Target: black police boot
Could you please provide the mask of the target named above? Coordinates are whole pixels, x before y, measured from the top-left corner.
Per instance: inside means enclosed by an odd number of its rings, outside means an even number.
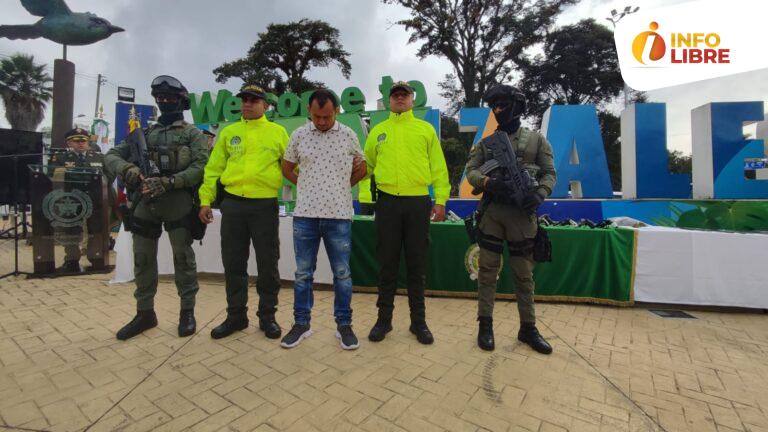
[[[229,313],[229,311],[227,317],[223,323],[216,327],[211,332],[211,337],[214,339],[219,339],[230,335],[236,331],[239,331],[247,328],[249,324],[249,321],[245,312]]]
[[[266,337],[272,339],[276,339],[280,337],[282,332],[281,328],[276,321],[274,316],[259,318],[259,329],[263,331]]]
[[[392,330],[391,317],[385,317],[379,316],[375,324],[369,332],[368,339],[373,342],[379,342],[383,340],[387,334]]]
[[[541,335],[536,327],[534,323],[521,323],[521,327],[518,334],[518,340],[529,345],[533,349],[538,352],[544,354],[551,354],[552,350],[551,346]]]
[[[196,329],[196,322],[193,309],[181,309],[180,314],[178,329],[178,333],[179,337],[184,337],[189,336],[194,334]]]
[[[495,348],[495,343],[493,331],[493,321],[491,317],[478,316],[479,325],[479,329],[477,339],[478,346],[482,349],[488,351],[493,351]]]
[[[425,321],[417,321],[412,323],[409,329],[411,333],[415,335],[418,341],[422,344],[428,345],[434,343],[434,338]]]
[[[117,332],[116,336],[118,340],[126,340],[138,335],[147,330],[156,327],[158,324],[157,318],[154,310],[147,310],[145,311],[138,311],[134,318]]]
[[[79,263],[79,260],[66,260],[58,269],[57,267],[57,272],[66,273],[81,273],[82,269]]]

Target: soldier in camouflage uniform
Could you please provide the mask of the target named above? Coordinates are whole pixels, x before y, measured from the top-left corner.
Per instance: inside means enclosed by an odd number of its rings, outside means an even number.
[[[522,206],[517,206],[504,199],[509,186],[491,173],[487,177],[479,169],[485,162],[493,158],[483,139],[472,150],[466,168],[466,175],[470,184],[484,193],[479,231],[477,235],[480,249],[479,260],[478,293],[479,300],[478,315],[479,326],[478,345],[484,350],[493,350],[495,345],[492,327],[492,315],[498,274],[505,241],[509,251],[509,264],[513,274],[517,301],[521,324],[517,338],[540,353],[549,354],[553,349],[539,333],[535,325],[533,268],[535,264],[532,253],[538,225],[536,210],[553,189],[556,181],[552,148],[546,138],[537,132],[520,126],[520,117],[525,109],[525,97],[519,90],[507,85],[498,85],[487,92],[483,98],[494,113],[499,124],[498,129],[508,134],[520,168],[524,168],[533,180],[533,188],[524,198]]]
[[[192,335],[196,328],[194,314],[195,298],[198,288],[195,254],[191,246],[192,238],[190,227],[197,215],[193,209],[196,198],[196,190],[202,180],[203,170],[208,158],[207,140],[201,131],[183,120],[183,111],[189,108],[189,97],[186,88],[175,78],[168,76],[159,76],[152,83],[152,94],[158,105],[161,113],[157,123],[144,130],[149,157],[159,169],[161,175],[146,178],[131,157],[130,144],[124,142],[110,150],[105,157],[106,169],[113,174],[120,175],[129,189],[141,191],[141,198],[132,203],[133,208],[129,228],[133,234],[134,268],[136,287],[137,314],[132,321],[117,332],[117,339],[125,340],[157,325],[157,320],[154,310],[154,299],[158,283],[157,254],[158,240],[164,227],[168,234],[173,252],[176,287],[181,300],[178,333],[180,337]]]
[[[79,167],[103,169],[104,155],[98,150],[91,149],[89,141],[89,132],[82,128],[74,128],[65,134],[67,146],[67,151],[52,154],[48,162],[49,166],[69,168]],[[80,272],[81,268],[79,263],[81,256],[80,242],[82,241],[83,228],[79,226],[69,228],[65,228],[66,234],[79,237],[81,241],[64,244],[65,255],[64,264],[57,270],[64,272]],[[87,256],[90,262],[94,259],[98,248],[90,235],[87,241]],[[105,181],[108,185],[110,204],[113,204],[114,195],[111,187],[114,177],[108,177]]]

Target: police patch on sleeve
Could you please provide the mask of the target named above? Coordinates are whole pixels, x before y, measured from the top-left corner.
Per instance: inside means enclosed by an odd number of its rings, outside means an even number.
[[[231,146],[232,145],[236,145],[240,144],[241,140],[242,139],[238,136],[234,136],[230,141]]]
[[[382,141],[386,140],[386,133],[382,133],[377,136],[377,141],[380,142],[384,142]]]

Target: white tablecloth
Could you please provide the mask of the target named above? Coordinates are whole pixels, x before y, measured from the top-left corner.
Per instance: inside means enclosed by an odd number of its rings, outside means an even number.
[[[634,292],[636,301],[661,303],[722,306],[754,308],[768,308],[768,272],[766,268],[766,249],[768,245],[768,234],[744,234],[656,227],[638,229],[637,262]]]
[[[198,272],[211,273],[224,273],[221,255],[220,224],[221,216],[218,210],[214,210],[214,222],[209,225],[201,245],[199,241],[193,242],[193,248],[195,252]],[[279,269],[281,280],[294,280],[296,268],[292,231],[292,217],[280,217],[279,233],[280,237],[280,252]],[[115,244],[116,259],[115,274],[111,282],[116,283],[133,281],[134,276],[132,242],[132,233],[124,231],[122,227]],[[171,248],[167,233],[163,231],[158,248],[158,274],[173,274],[173,261]],[[314,277],[316,283],[332,284],[333,278],[325,248],[321,245],[318,255],[317,266]],[[256,276],[257,272],[254,250],[251,246],[248,264],[248,273],[252,276]]]
[[[728,306],[768,309],[768,276],[765,253],[768,243],[768,234],[741,234],[656,227],[638,228],[636,274],[634,286],[634,300],[642,302],[697,305]],[[193,244],[199,272],[223,273],[220,239],[220,215],[217,211],[214,222],[208,227],[202,246],[198,241]],[[282,280],[293,280],[296,269],[292,236],[292,217],[280,217],[280,253],[279,270]],[[117,254],[115,275],[111,282],[127,282],[133,280],[132,234],[121,230],[115,248]],[[173,274],[173,259],[167,233],[163,232],[159,245],[158,268],[160,274]],[[325,249],[320,247],[314,281],[331,285],[333,279]],[[257,274],[253,249],[251,249],[248,267],[250,276]]]

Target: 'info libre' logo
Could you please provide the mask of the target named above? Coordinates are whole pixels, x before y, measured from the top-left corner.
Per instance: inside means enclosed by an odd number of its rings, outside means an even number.
[[[730,63],[730,50],[726,48],[721,48],[721,38],[718,33],[669,33],[669,47],[666,40],[657,31],[660,25],[656,22],[650,22],[649,31],[642,32],[635,37],[632,43],[632,53],[636,61],[643,65],[649,66],[663,59],[669,54],[668,62],[672,64],[725,64]]]

